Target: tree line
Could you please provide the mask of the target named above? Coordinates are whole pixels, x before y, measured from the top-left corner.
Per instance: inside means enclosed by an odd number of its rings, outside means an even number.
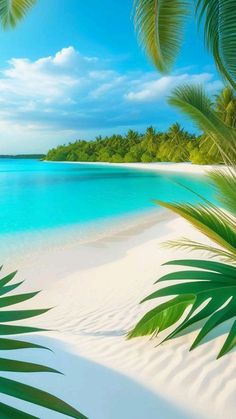
[[[194,164],[211,164],[222,163],[222,157],[221,148],[216,142],[216,134],[212,132],[207,131],[201,135],[192,134],[182,128],[179,123],[175,123],[165,132],[157,132],[153,127],[149,127],[143,135],[130,129],[126,135],[115,135],[102,137],[98,137],[93,141],[78,140],[67,145],[62,145],[52,149],[47,153],[46,160],[63,161],[113,162],[111,163],[132,162],[156,162],[160,161],[175,162],[191,162]],[[236,97],[232,88],[228,86],[220,91],[207,105],[208,111],[211,107],[217,117],[217,121],[222,121],[228,130],[236,129]],[[222,147],[232,132],[230,130],[221,140]]]
[[[145,133],[143,134],[130,130],[124,135],[115,135],[102,137],[98,137],[93,141],[78,140],[73,143],[59,146],[50,150],[46,156],[46,160],[57,161],[67,161],[110,162],[114,163],[131,162],[156,162],[160,161],[177,162],[185,162],[189,161],[195,164],[206,164],[221,163],[222,160],[217,149],[209,147],[209,140],[203,136],[197,136],[186,131],[176,122],[165,132],[158,132],[152,127],[147,128]]]

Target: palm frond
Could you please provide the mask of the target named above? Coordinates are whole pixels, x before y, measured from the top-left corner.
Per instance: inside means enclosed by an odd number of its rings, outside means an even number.
[[[235,245],[236,241],[236,229],[228,223],[228,218],[224,216],[221,210],[217,211],[217,209],[213,207],[212,208],[205,205],[200,204],[196,206],[189,204],[172,204],[163,202],[158,200],[157,203],[165,208],[166,208],[179,215],[188,221],[202,233],[205,235],[219,246],[226,250],[232,257],[232,258],[236,263],[236,249]]]
[[[230,263],[235,264],[235,258],[232,254],[221,248],[194,241],[186,238],[182,239],[174,240],[170,240],[164,243],[163,247],[164,246],[168,248],[182,249],[192,251],[203,251],[208,253],[211,258],[218,258],[218,257],[222,260]]]
[[[236,130],[230,127],[220,120],[217,114],[214,110],[210,99],[202,87],[195,85],[183,85],[173,90],[173,91],[169,99],[170,104],[178,107],[182,112],[186,114],[194,121],[196,125],[208,135],[218,147],[224,160],[228,163],[234,165],[236,161],[236,149],[235,145],[236,139]]]
[[[204,17],[204,28],[206,45],[213,56],[218,69],[225,79],[228,80],[234,89],[236,88],[236,64],[235,60],[236,44],[235,30],[236,14],[235,0],[197,0],[197,9],[199,21],[200,23]]]
[[[222,172],[224,173],[213,170],[208,175],[216,188],[217,196],[218,201],[229,211],[236,217],[236,174],[234,170],[229,171],[229,170]]]
[[[230,265],[212,261],[198,260],[178,260],[166,263],[165,265],[171,265],[182,266],[197,269],[172,272],[162,277],[156,282],[177,281],[174,285],[170,285],[159,289],[144,299],[143,302],[155,299],[161,297],[167,297],[176,296],[175,298],[157,306],[146,314],[138,323],[130,333],[129,337],[157,334],[174,324],[184,315],[187,308],[191,305],[191,308],[180,325],[175,328],[162,342],[171,339],[179,335],[180,333],[199,321],[205,321],[190,349],[196,348],[203,340],[211,332],[218,326],[228,320],[236,318],[236,268]],[[233,349],[236,345],[236,326],[234,321],[226,340],[218,356],[218,358],[224,355]],[[175,304],[175,310],[174,315],[170,308]],[[174,303],[181,301],[185,304],[179,305]]]
[[[158,70],[162,72],[166,72],[170,70],[173,65],[182,43],[183,33],[183,25],[187,15],[188,14],[187,1],[183,0],[135,0],[134,9],[135,7],[135,25],[140,43],[144,48]]]
[[[0,402],[0,411],[3,419],[38,419],[37,417],[26,413]]]
[[[168,303],[161,304],[146,314],[141,320],[127,336],[129,339],[140,336],[152,335],[155,336],[160,332],[171,326],[177,322],[182,316],[189,305],[193,304],[195,298],[191,295],[179,296],[168,301]]]
[[[218,198],[218,201],[223,204],[221,209],[219,206],[217,206],[211,201],[204,196],[200,194],[190,187],[177,181],[174,181],[177,185],[187,190],[193,194],[198,198],[202,201],[201,202],[205,204],[211,211],[217,218],[219,216],[218,215],[223,218],[224,222],[229,224],[233,230],[235,229],[236,225],[236,220],[234,216],[231,212],[226,211],[222,208],[225,208],[227,211],[227,206],[224,205],[224,191],[221,192],[218,188],[217,190],[217,186],[214,182],[214,179],[211,179],[211,182],[215,188],[216,194],[216,198]],[[225,168],[221,173],[226,175],[227,176],[229,174],[233,174],[235,169],[228,166],[226,170]],[[210,173],[213,171],[209,172],[208,171],[208,176],[210,179]],[[221,200],[219,201],[219,196],[221,196]],[[157,201],[153,200],[154,204]]]
[[[235,262],[235,253],[225,247],[223,243],[215,239],[212,234],[207,234],[203,226],[196,225],[196,223],[189,219],[189,213],[194,219],[199,216],[199,211],[202,212],[200,221],[203,224],[207,223],[207,227],[214,229],[219,227],[224,229],[228,227],[232,231],[236,231],[236,220],[235,216],[236,210],[235,206],[236,196],[236,179],[235,172],[232,168],[219,171],[211,171],[208,175],[216,191],[216,197],[221,204],[223,208],[230,212],[227,212],[218,207],[202,196],[195,192],[185,185],[180,185],[193,193],[204,202],[205,205],[191,207],[190,205],[188,208],[188,213],[184,215],[181,211],[183,205],[178,206],[178,215],[185,216],[183,217],[221,247],[217,247],[207,244],[200,243],[186,238],[177,240],[171,240],[164,243],[164,246],[171,248],[187,249],[192,250],[202,250],[211,254],[211,257],[219,257],[224,260],[234,264]],[[177,208],[161,202],[159,203],[164,206],[168,205],[168,208],[177,212]],[[235,248],[234,238],[231,243]],[[217,230],[217,234],[221,231]],[[225,229],[224,234],[227,234]]]
[[[28,293],[22,294],[8,295],[12,290],[18,287],[22,283],[18,283],[11,285],[7,285],[15,278],[16,271],[0,279],[0,336],[14,335],[18,334],[35,332],[44,330],[35,327],[7,324],[10,322],[34,317],[46,313],[49,309],[15,310],[2,310],[2,309],[33,298],[39,292]],[[0,377],[0,394],[5,394],[51,410],[78,419],[86,419],[84,415],[68,404],[56,397],[42,390],[5,377]],[[0,358],[0,371],[8,372],[41,373],[49,372],[50,373],[58,373],[60,372],[48,366],[36,363],[6,358]],[[0,339],[0,350],[23,350],[28,348],[37,349],[48,349],[43,346],[28,342],[18,340],[13,337],[9,339],[2,337]],[[1,418],[11,419],[16,418],[36,418],[36,417],[4,404],[0,402],[0,414]]]
[[[20,20],[25,17],[25,16],[32,7],[36,4],[37,0],[0,0],[0,20],[3,27],[4,28],[15,27],[19,20]]]

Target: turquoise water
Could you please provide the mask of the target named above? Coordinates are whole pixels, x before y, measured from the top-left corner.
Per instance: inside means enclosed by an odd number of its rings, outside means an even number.
[[[181,183],[212,200],[213,192],[203,176],[166,173],[159,174],[152,172],[119,167],[100,165],[56,163],[46,163],[34,160],[0,159],[0,236],[7,235],[9,240],[11,236],[16,240],[17,234],[30,233],[31,239],[36,234],[56,229],[75,226],[89,226],[109,220],[116,219],[151,209],[157,208],[151,200],[157,198],[169,201],[196,201],[196,196],[176,183]]]

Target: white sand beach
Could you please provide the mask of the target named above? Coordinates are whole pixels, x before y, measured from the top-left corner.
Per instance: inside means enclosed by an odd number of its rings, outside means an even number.
[[[202,175],[206,174],[212,170],[225,170],[225,165],[203,165],[193,164],[189,162],[185,163],[186,162],[180,163],[165,162],[143,163],[118,163],[96,162],[68,162],[67,160],[66,164],[79,164],[94,165],[98,164],[100,165],[129,168],[159,172],[175,172]],[[61,163],[59,162],[52,162],[55,163]]]
[[[181,236],[202,239],[201,234],[192,229],[185,221],[166,214],[159,219],[147,218],[135,226],[127,226],[118,232],[83,243],[73,243],[64,247],[60,244],[49,249],[24,256],[5,266],[5,270],[19,268],[17,279],[27,279],[21,289],[33,290],[42,289],[42,293],[30,302],[24,303],[24,307],[55,307],[49,313],[28,322],[55,330],[34,335],[34,341],[46,344],[53,352],[38,350],[28,352],[28,359],[43,362],[62,371],[65,375],[46,374],[19,375],[19,381],[36,385],[62,398],[79,409],[91,419],[234,419],[236,411],[236,394],[235,351],[218,360],[214,360],[225,337],[225,326],[215,332],[216,339],[210,339],[192,352],[188,350],[197,330],[157,347],[160,338],[138,338],[130,341],[126,341],[126,334],[149,308],[153,306],[153,302],[139,305],[139,301],[158,286],[153,286],[154,281],[168,269],[160,265],[169,259],[183,258],[183,252],[165,249],[161,245],[163,241]],[[57,418],[64,416],[37,408],[37,414],[41,413],[40,419]],[[14,406],[23,407],[30,413],[36,414],[35,408],[27,403],[14,401]],[[24,338],[32,341],[32,335]],[[195,252],[192,257],[198,256]]]
[[[0,419],[171,419],[236,419],[236,0],[214,1],[98,0],[0,0],[1,53],[0,98],[0,353]]]

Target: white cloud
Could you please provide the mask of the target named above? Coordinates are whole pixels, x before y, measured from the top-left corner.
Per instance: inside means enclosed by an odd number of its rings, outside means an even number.
[[[2,77],[0,80],[0,88],[2,100],[13,99],[27,101],[33,99],[48,102],[52,102],[59,99],[66,99],[72,88],[76,86],[82,81],[73,74],[74,68],[78,69],[82,72],[89,61],[86,57],[83,57],[71,47],[63,49],[53,57],[42,58],[34,62],[27,59],[12,59],[9,63],[10,67],[2,72]]]
[[[111,61],[94,57],[83,56],[71,46],[60,51],[53,56],[43,57],[35,61],[25,58],[12,58],[0,73],[0,154],[4,151],[7,143],[15,147],[18,138],[20,146],[24,145],[24,151],[36,149],[36,141],[42,151],[47,150],[51,145],[73,139],[79,135],[94,136],[100,133],[124,130],[129,127],[141,127],[155,123],[160,118],[168,124],[172,121],[169,115],[173,116],[165,103],[165,99],[172,88],[179,84],[189,82],[204,83],[211,91],[220,87],[220,83],[211,73],[191,74],[185,69],[184,74],[160,77],[156,72],[123,72],[117,71]],[[155,102],[160,105],[154,107]]]
[[[191,74],[185,73],[185,74],[173,76],[163,76],[155,80],[149,81],[136,85],[135,90],[130,91],[126,95],[126,99],[131,101],[142,102],[148,102],[161,100],[164,97],[169,94],[172,89],[177,86],[185,83],[204,84],[206,85],[213,80],[213,75],[209,73]]]

